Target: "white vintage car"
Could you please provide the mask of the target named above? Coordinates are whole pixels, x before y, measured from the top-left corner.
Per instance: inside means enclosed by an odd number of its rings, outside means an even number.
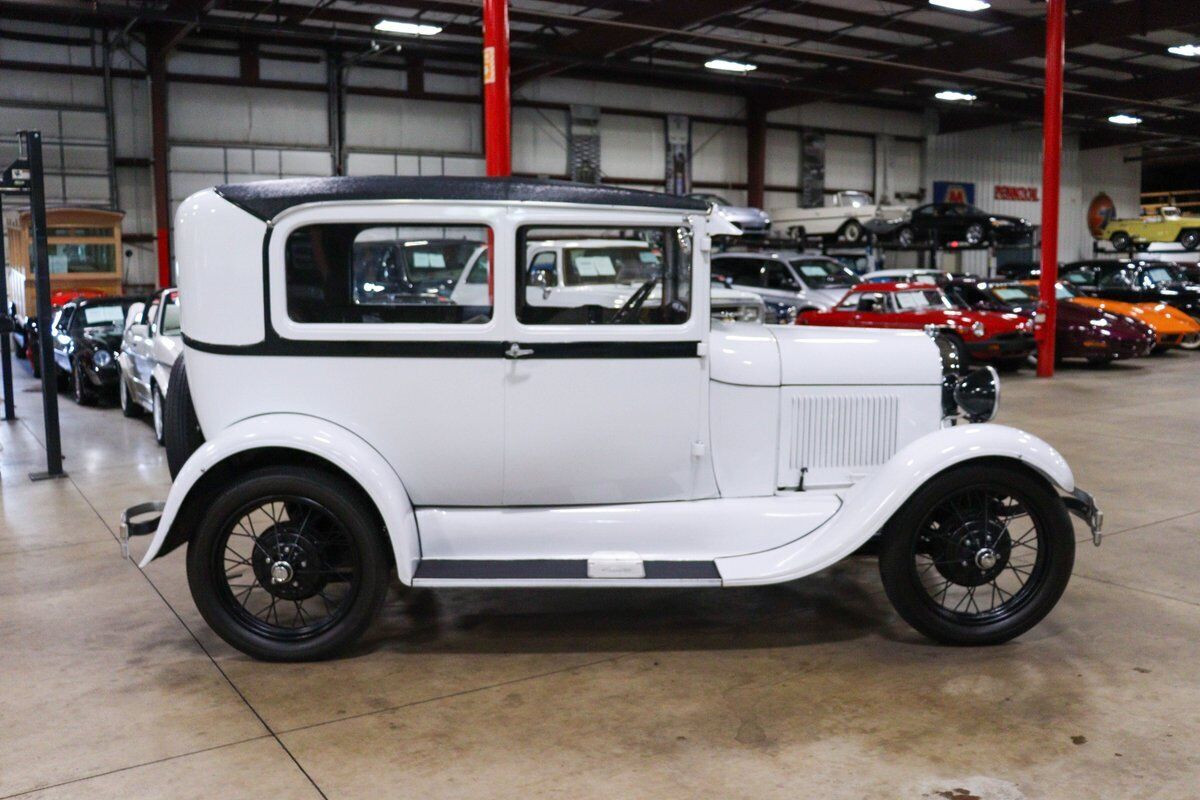
[[[329,656],[357,640],[380,608],[393,573],[403,585],[430,587],[734,587],[791,581],[825,569],[879,534],[882,583],[904,620],[938,641],[981,644],[1004,641],[1029,629],[1052,609],[1067,585],[1075,554],[1070,509],[1099,531],[1099,512],[1056,450],[1031,434],[990,423],[999,395],[994,371],[957,376],[950,351],[922,332],[814,328],[713,321],[709,315],[711,237],[733,233],[703,202],[655,193],[521,179],[379,177],[281,181],[218,187],[189,197],[179,208],[175,230],[188,387],[205,439],[178,473],[160,516],[131,532],[154,534],[142,566],[186,543],[188,581],[202,616],[231,645],[262,659],[297,660]],[[489,248],[489,295],[484,307],[356,299],[351,276],[355,242],[384,228],[398,241],[456,238]],[[528,243],[564,237],[647,241],[663,254],[661,265],[620,307],[529,304]]]
[[[155,437],[161,445],[164,441],[164,410],[173,366],[183,347],[180,329],[179,290],[172,288],[159,291],[148,304],[141,302],[133,304],[126,315],[123,338],[118,359],[121,374],[118,385],[120,406],[125,416],[136,417],[147,411],[152,414]]]
[[[526,254],[529,284],[526,288],[526,302],[532,305],[567,306],[602,305],[620,308],[646,279],[662,269],[662,254],[651,247],[647,241],[623,239],[549,239],[527,243]],[[763,322],[767,315],[765,301],[756,293],[714,285],[710,289],[710,312],[717,319],[747,322]],[[484,305],[489,291],[487,280],[488,261],[486,247],[478,247],[455,284],[449,299],[460,305]],[[657,285],[646,302],[659,303],[661,289]]]
[[[771,215],[776,229],[785,231],[798,238],[813,237],[831,238],[851,244],[858,244],[866,238],[869,224],[878,219],[890,219],[903,216],[909,209],[905,206],[876,204],[870,194],[860,191],[840,191],[827,196],[825,206],[812,208],[781,208],[772,210]]]

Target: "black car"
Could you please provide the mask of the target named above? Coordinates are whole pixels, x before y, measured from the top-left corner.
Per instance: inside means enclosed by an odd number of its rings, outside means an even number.
[[[972,205],[957,203],[935,203],[914,208],[906,220],[897,224],[886,237],[903,247],[925,244],[947,245],[953,243],[964,246],[1008,245],[1026,243],[1031,239],[1033,228],[1027,221],[1021,218],[988,213]]]
[[[1146,260],[1110,260],[1079,261],[1064,265],[1060,270],[1060,279],[1069,282],[1084,294],[1132,303],[1145,302],[1165,303],[1181,310],[1193,317],[1200,319],[1200,284],[1189,280],[1187,273],[1176,265],[1169,262]]]
[[[117,389],[120,372],[117,357],[122,341],[126,316],[130,307],[145,298],[129,297],[106,297],[90,299],[77,299],[63,305],[53,319],[51,332],[60,387],[71,386],[76,402],[85,405],[94,403],[102,395],[112,395]]]

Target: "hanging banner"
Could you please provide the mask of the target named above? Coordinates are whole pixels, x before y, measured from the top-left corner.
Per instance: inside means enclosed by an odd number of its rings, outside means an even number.
[[[670,194],[683,195],[690,193],[691,189],[691,125],[689,116],[672,114],[667,116],[665,129],[666,137],[665,191]]]

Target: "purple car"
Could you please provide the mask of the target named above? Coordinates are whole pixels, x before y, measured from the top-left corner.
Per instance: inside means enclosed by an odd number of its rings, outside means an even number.
[[[1156,344],[1155,330],[1140,321],[1067,301],[1057,301],[1055,353],[1057,359],[1082,358],[1093,364],[1101,364],[1148,355]],[[1038,304],[1038,287],[1024,283],[1000,281],[996,282],[972,278],[955,278],[945,288],[947,295],[965,308],[1014,312],[1032,317]]]

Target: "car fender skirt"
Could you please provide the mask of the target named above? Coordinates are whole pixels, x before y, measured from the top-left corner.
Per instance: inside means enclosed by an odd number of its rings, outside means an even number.
[[[913,493],[938,473],[965,463],[980,460],[1000,460],[1019,463],[1039,474],[1058,489],[1069,494],[1076,490],[1074,477],[1064,458],[1051,446],[1036,436],[1014,428],[993,424],[974,424],[945,428],[925,435],[901,450],[876,472],[844,491],[842,508],[826,523],[809,534],[778,548],[758,553],[717,559],[716,563],[724,585],[750,585],[785,582],[824,569],[855,551],[878,532]]]
[[[257,450],[292,450],[326,461],[357,483],[375,504],[387,529],[400,579],[409,584],[419,557],[419,546],[415,514],[407,493],[398,476],[387,461],[363,439],[347,429],[323,419],[301,414],[280,413],[251,417],[229,426],[194,452],[184,465],[171,487],[159,525],[140,566],[144,568],[153,560],[187,540],[172,530],[190,494],[204,476],[231,458]],[[189,509],[188,514],[203,514],[204,508]]]

